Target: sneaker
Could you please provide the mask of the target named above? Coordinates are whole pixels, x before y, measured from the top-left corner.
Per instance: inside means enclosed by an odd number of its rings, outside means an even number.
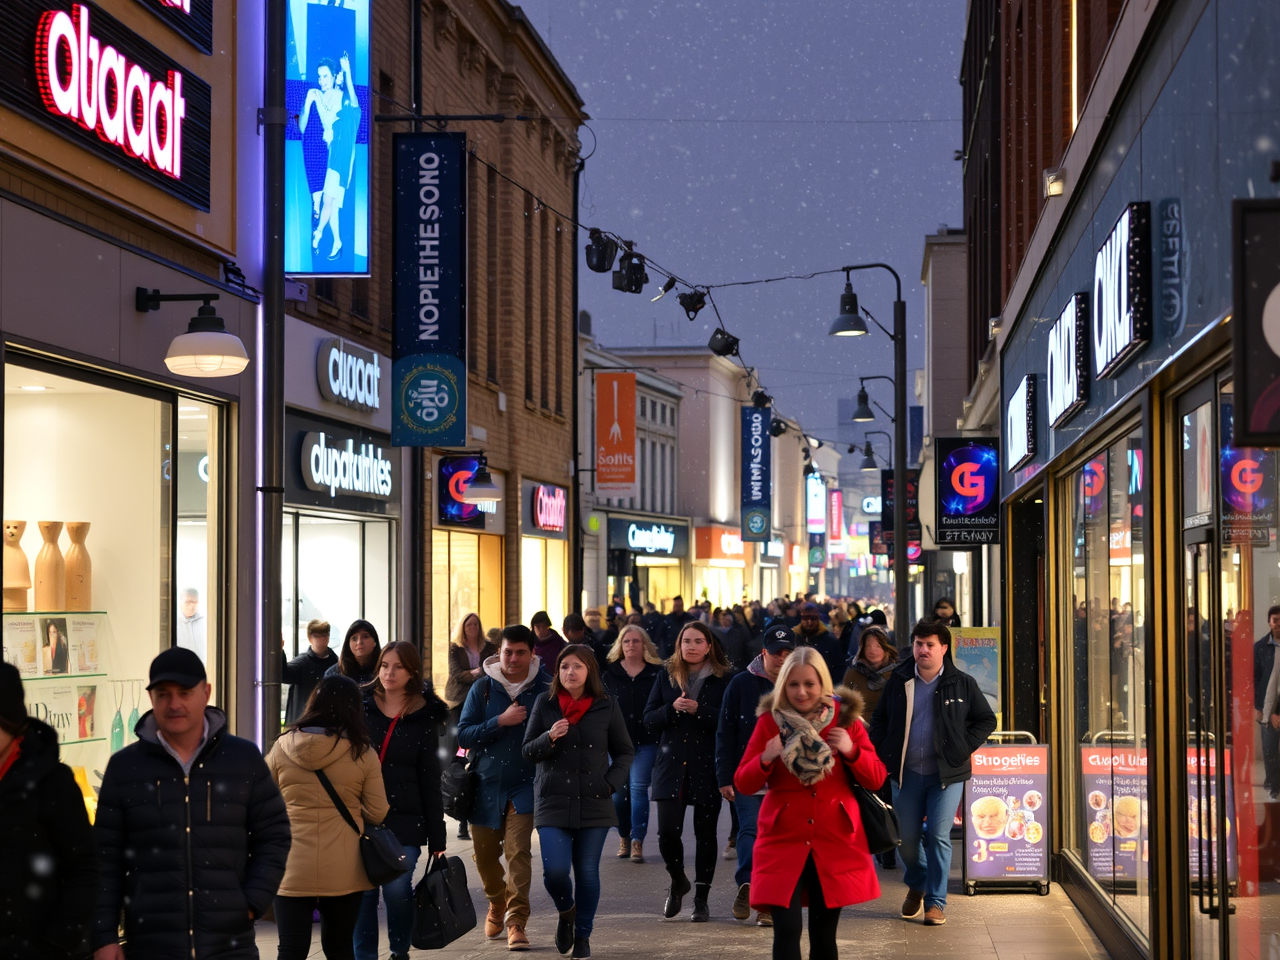
[[[572,960],[588,960],[591,956],[589,937],[575,937],[572,950]]]
[[[946,923],[946,916],[941,906],[935,905],[929,907],[924,914],[924,925],[942,925]]]
[[[909,889],[907,896],[902,905],[901,915],[903,919],[915,919],[921,916],[923,909],[923,902],[924,892],[919,890]]]
[[[732,906],[732,914],[736,920],[747,920],[750,915],[750,883],[743,883],[739,887]]]
[[[643,846],[643,842],[639,840],[632,840],[630,847],[630,858],[632,863],[644,863]]]
[[[490,940],[498,940],[504,936],[504,927],[506,907],[506,901],[490,901],[484,923],[485,936]]]
[[[737,855],[736,848],[736,843],[731,839],[726,845],[722,855],[722,859],[727,860],[735,859]]]
[[[773,925],[771,910],[761,910],[757,912],[756,926],[760,927],[772,927]]]
[[[530,943],[528,939],[523,926],[519,924],[513,923],[507,929],[507,942],[509,951],[522,951],[530,949]]]

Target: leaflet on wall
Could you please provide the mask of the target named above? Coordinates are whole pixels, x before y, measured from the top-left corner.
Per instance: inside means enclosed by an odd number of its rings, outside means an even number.
[[[964,881],[1003,881],[1048,882],[1050,875],[1050,842],[1047,831],[1050,819],[1049,747],[1045,745],[983,745],[971,756],[972,776],[966,783],[962,812],[964,816]]]
[[[324,0],[288,3],[285,174],[285,272],[290,274],[320,276],[361,276],[369,273],[369,134],[372,116],[369,87],[369,0],[348,0],[336,5]]]
[[[994,544],[999,542],[999,438],[974,438],[941,438],[936,441],[938,469],[936,473],[936,541],[939,545]]]
[[[1235,433],[1238,443],[1254,446],[1280,447],[1280,262],[1274,253],[1280,246],[1280,199],[1253,200],[1235,199],[1232,206],[1233,349],[1232,354],[1233,388],[1240,413]]]

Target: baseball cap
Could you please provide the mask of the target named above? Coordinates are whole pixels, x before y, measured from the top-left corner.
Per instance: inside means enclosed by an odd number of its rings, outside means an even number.
[[[150,668],[149,683],[146,689],[150,690],[162,683],[173,682],[185,689],[190,689],[207,680],[205,666],[197,654],[190,650],[182,647],[174,647],[161,652],[152,662]]]
[[[777,626],[767,629],[764,635],[763,650],[775,654],[785,651],[793,651],[796,646],[795,636],[791,630],[785,626]]]

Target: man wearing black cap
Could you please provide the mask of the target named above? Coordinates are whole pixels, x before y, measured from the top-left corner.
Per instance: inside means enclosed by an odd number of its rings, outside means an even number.
[[[20,672],[10,664],[0,662],[0,956],[8,960],[59,960],[83,957],[88,951],[98,884],[96,848],[83,797],[70,769],[60,762],[56,729],[27,715]]]
[[[796,647],[796,638],[786,626],[774,626],[764,631],[762,652],[741,672],[733,677],[724,694],[717,730],[715,760],[721,795],[734,804],[738,820],[736,847],[738,864],[734,875],[738,887],[732,911],[736,919],[747,920],[750,913],[749,899],[753,849],[763,794],[747,796],[737,794],[733,786],[734,776],[754,729],[757,719],[757,708],[762,698],[771,691],[784,662]],[[758,926],[771,926],[773,921],[767,912],[757,914]]]
[[[842,677],[846,667],[846,655],[838,641],[822,620],[820,608],[815,603],[807,602],[801,605],[799,615],[799,628],[796,637],[797,645],[814,647],[823,658],[832,677]]]
[[[148,690],[153,707],[134,728],[139,740],[113,755],[103,778],[95,827],[100,853],[102,881],[93,940],[95,960],[157,960],[173,958],[257,958],[253,924],[271,902],[283,876],[290,845],[289,823],[283,800],[255,743],[228,734],[226,714],[208,704],[211,691],[202,661],[193,651],[177,647],[163,651],[151,664]],[[124,911],[124,939],[122,945],[117,926]]]

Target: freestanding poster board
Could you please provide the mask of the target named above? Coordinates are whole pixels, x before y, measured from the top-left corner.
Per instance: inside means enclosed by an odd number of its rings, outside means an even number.
[[[1047,896],[1050,883],[1050,760],[1048,744],[986,744],[972,755],[972,778],[966,782],[961,814],[963,818],[963,879],[965,894],[974,895],[980,887],[1025,887]]]

